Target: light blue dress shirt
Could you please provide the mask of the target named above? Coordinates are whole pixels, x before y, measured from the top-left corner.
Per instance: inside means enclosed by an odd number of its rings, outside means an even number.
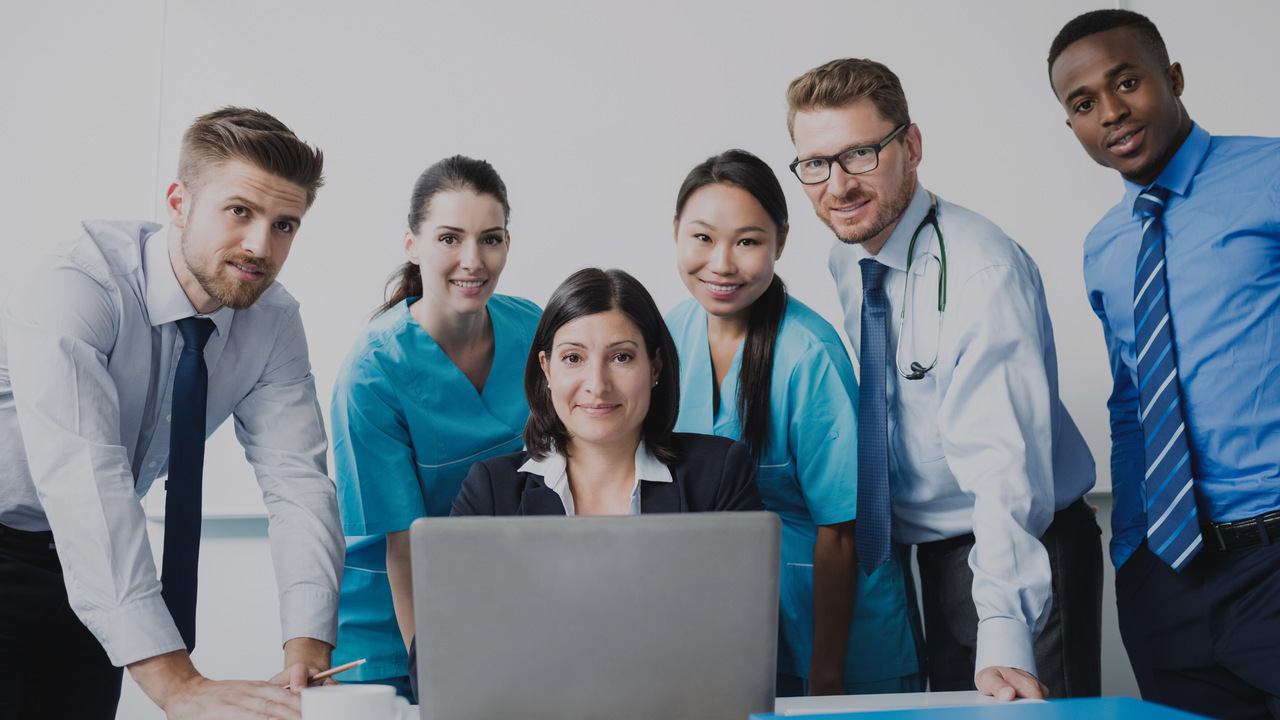
[[[113,664],[122,665],[185,647],[163,601],[139,500],[168,469],[170,393],[182,343],[175,321],[197,314],[173,273],[168,252],[168,232],[152,222],[85,222],[80,235],[26,273],[10,295],[0,327],[0,523],[23,530],[53,530],[73,610],[101,642]],[[336,640],[336,611],[343,550],[333,483],[326,474],[326,440],[297,302],[277,282],[246,310],[219,309],[209,316],[217,326],[204,351],[208,370],[207,433],[234,414],[236,432],[261,485],[271,524],[271,543],[279,591],[283,638],[309,637],[332,643]]]
[[[480,393],[409,312],[413,297],[375,318],[357,341],[338,374],[331,408],[335,465],[343,528],[350,542],[339,611],[339,641],[332,660],[336,664],[365,657],[369,662],[353,671],[353,681],[399,677],[407,673],[407,655],[396,621],[386,574],[386,533],[407,530],[415,518],[447,516],[472,463],[519,450],[528,410],[523,387],[523,370],[541,312],[534,302],[495,294],[486,305],[493,326],[495,347],[491,370]]]
[[[856,519],[857,489],[856,465],[857,433],[855,410],[859,391],[846,350],[833,327],[800,301],[790,298],[778,331],[771,382],[768,445],[760,463],[758,480],[765,506],[782,518],[779,673],[808,678],[813,639],[813,554],[818,525],[832,525]],[[865,683],[914,675],[919,670],[915,643],[910,626],[902,567],[893,553],[888,561],[868,578],[860,569],[844,667],[844,683]],[[740,441],[742,430],[736,402],[742,357],[741,344],[721,386],[719,413],[713,410],[714,375],[707,331],[707,313],[694,299],[688,299],[666,317],[680,357],[681,404],[676,432],[713,433]]]
[[[1213,136],[1196,126],[1155,183],[1172,191],[1164,213],[1168,296],[1197,498],[1202,520],[1233,521],[1280,509],[1280,139]],[[1091,230],[1084,247],[1084,271],[1090,302],[1103,324],[1114,380],[1109,406],[1112,430],[1112,482],[1114,495],[1112,559],[1119,568],[1146,536],[1143,438],[1138,416],[1133,304],[1135,266],[1142,230],[1133,204],[1142,187],[1125,180],[1125,197]]]
[[[938,327],[939,248],[932,226],[921,230],[907,284],[907,257],[911,238],[930,208],[929,194],[919,184],[909,206],[875,259],[887,266],[884,284],[889,306],[887,389],[891,495],[894,539],[911,544],[940,540],[974,532],[976,540],[968,561],[974,573],[973,596],[979,620],[975,667],[1006,666],[1036,672],[1031,642],[1044,626],[1052,598],[1050,561],[1040,539],[1056,512],[1079,499],[1096,481],[1090,450],[1059,398],[1055,344],[1039,270],[1027,253],[987,218],[939,198],[938,219],[943,231],[947,263],[947,304],[940,335]],[[860,260],[871,256],[862,246],[834,242],[828,259],[845,313],[845,329],[856,355],[859,351],[862,292]],[[937,366],[921,380],[905,380],[894,367],[898,338],[902,336],[902,366],[915,361],[927,366],[937,352]],[[912,295],[904,318],[903,303],[908,288]]]

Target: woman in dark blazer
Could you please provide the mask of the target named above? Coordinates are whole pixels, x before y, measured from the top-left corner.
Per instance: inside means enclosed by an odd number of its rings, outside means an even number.
[[[453,504],[452,515],[596,515],[765,509],[755,482],[756,466],[744,444],[713,436],[673,433],[679,406],[679,363],[672,338],[648,291],[634,278],[623,271],[589,268],[573,274],[555,291],[540,320],[526,364],[524,384],[531,413],[524,432],[525,450],[474,464]]]
[[[668,466],[672,480],[668,482],[641,479],[639,485],[640,511],[645,514],[713,511],[764,510],[755,481],[756,469],[753,460],[742,443],[715,436],[676,433],[671,436],[671,444],[678,448],[679,460]],[[475,463],[453,505],[452,516],[484,515],[566,515],[564,503],[542,475],[518,470],[531,458],[526,451]]]
[[[587,268],[572,275],[556,289],[540,319],[525,368],[524,383],[530,414],[524,433],[525,450],[474,464],[452,506],[452,515],[613,515],[713,511],[764,511],[756,481],[756,465],[745,445],[723,437],[673,433],[679,406],[679,362],[671,335],[651,296],[635,278],[622,271]],[[416,644],[410,647],[410,678],[417,693]]]

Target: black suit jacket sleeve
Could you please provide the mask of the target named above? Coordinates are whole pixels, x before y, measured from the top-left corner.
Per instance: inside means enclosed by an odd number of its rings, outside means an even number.
[[[765,507],[757,482],[757,465],[747,446],[739,442],[733,442],[726,453],[718,501],[713,509],[721,511],[764,511]]]
[[[477,515],[490,516],[494,515],[494,495],[492,482],[488,467],[481,461],[473,464],[459,491],[452,505],[451,516],[473,516]]]
[[[691,512],[720,511],[759,511],[765,509],[758,487],[756,463],[745,445],[722,437],[690,434],[677,434],[681,457],[679,461],[669,466],[676,486],[682,490],[686,497],[682,511]],[[642,512],[649,512],[648,507],[642,503]]]

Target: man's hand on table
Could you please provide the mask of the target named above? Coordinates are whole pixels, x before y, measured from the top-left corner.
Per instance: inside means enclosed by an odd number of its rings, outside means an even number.
[[[1038,699],[1047,699],[1049,695],[1048,688],[1033,675],[1023,670],[1009,667],[989,666],[978,672],[975,679],[975,685],[979,691],[1003,701],[1010,701],[1017,698]]]
[[[265,682],[237,680],[214,681],[201,675],[195,668],[185,650],[178,650],[130,664],[130,673],[141,689],[164,710],[169,720],[195,720],[234,717],[249,720],[301,720],[300,699],[297,693]]]
[[[308,686],[308,678],[330,667],[332,647],[321,641],[310,638],[301,637],[291,639],[284,644],[286,668],[268,681],[273,685],[298,691]],[[314,686],[339,684],[337,680],[331,677],[315,682]]]

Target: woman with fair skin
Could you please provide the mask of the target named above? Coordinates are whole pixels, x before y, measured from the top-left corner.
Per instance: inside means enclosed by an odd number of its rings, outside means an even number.
[[[589,268],[571,275],[553,294],[539,323],[525,366],[524,383],[530,414],[524,434],[526,450],[475,463],[453,504],[452,515],[627,515],[682,512],[763,510],[750,454],[741,443],[714,436],[673,433],[679,405],[678,357],[658,309],[643,286],[624,271]],[[410,676],[416,687],[415,648],[410,650]]]
[[[490,164],[456,155],[428,168],[415,183],[404,241],[407,261],[393,280],[395,291],[355,345],[339,373],[332,404],[336,480],[348,551],[340,603],[337,663],[366,657],[369,661],[343,680],[392,684],[408,694],[406,645],[414,633],[407,530],[415,518],[446,515],[468,469],[475,460],[517,450],[528,411],[519,379],[519,367],[527,354],[540,311],[528,300],[493,294],[509,253],[507,188]]]
[[[754,482],[754,466],[744,445],[721,438],[673,432],[679,405],[678,360],[669,334],[651,297],[639,282],[623,271],[590,269],[573,274],[555,291],[539,324],[525,367],[525,389],[531,413],[524,434],[526,450],[474,464],[453,506],[453,515],[608,515],[764,509]]]
[[[868,576],[858,568],[854,533],[856,513],[857,386],[848,356],[836,331],[817,314],[788,295],[773,266],[784,250],[788,228],[785,198],[774,174],[764,162],[745,151],[731,150],[697,165],[688,175],[677,197],[675,231],[678,270],[693,298],[677,307],[666,319],[681,355],[681,403],[679,431],[713,433],[745,442],[758,465],[760,490],[767,507],[783,519],[778,695],[901,692],[924,690],[900,559],[895,557]]]

